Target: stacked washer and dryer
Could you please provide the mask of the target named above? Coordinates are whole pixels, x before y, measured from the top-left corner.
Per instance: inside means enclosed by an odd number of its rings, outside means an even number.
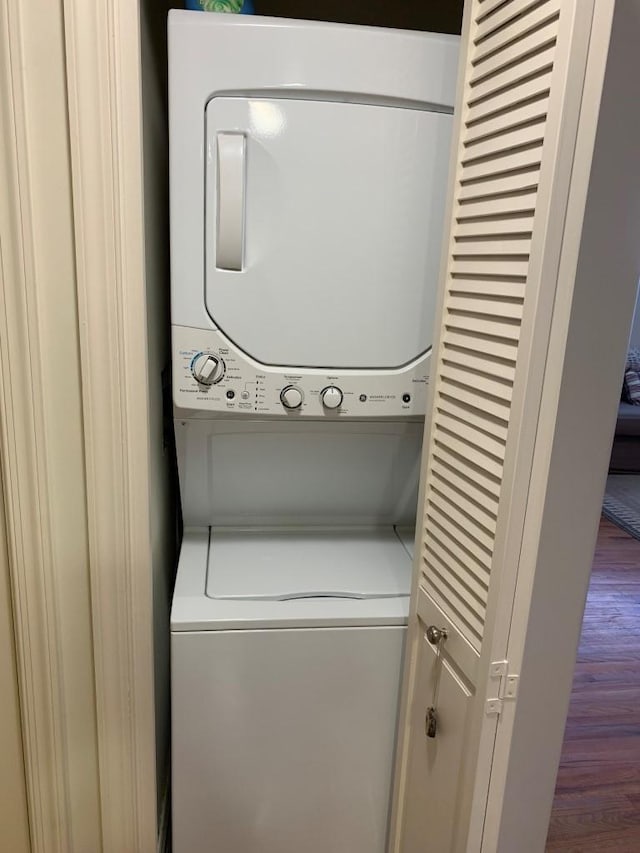
[[[421,447],[443,223],[459,39],[449,36],[243,16],[172,12],[169,20],[173,398],[184,533],[171,616],[173,853],[383,853],[387,832],[403,644],[407,619]]]

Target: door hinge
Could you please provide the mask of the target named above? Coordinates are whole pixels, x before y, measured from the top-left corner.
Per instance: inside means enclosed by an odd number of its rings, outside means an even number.
[[[506,660],[492,662],[490,668],[490,675],[489,696],[486,701],[485,706],[485,712],[487,716],[495,716],[500,715],[503,709],[503,703],[506,701],[513,701],[517,698],[519,675],[509,672],[509,662]]]

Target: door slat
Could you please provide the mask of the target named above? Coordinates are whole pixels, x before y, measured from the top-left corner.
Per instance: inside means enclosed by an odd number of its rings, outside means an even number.
[[[528,278],[539,184],[544,163],[544,137],[554,78],[554,64],[561,0],[482,0],[471,0],[475,14],[458,145],[459,161],[453,192],[452,219],[445,279],[443,329],[433,366],[434,391],[427,478],[424,491],[423,588],[451,618],[459,620],[460,632],[471,645],[478,642],[484,628],[473,620],[485,617],[477,598],[489,585],[506,453],[520,336],[528,290]]]
[[[550,21],[558,19],[560,0],[531,0],[527,7],[514,10],[504,7],[492,18],[484,20],[477,28],[475,40],[478,60],[505,48]]]
[[[555,41],[548,46],[539,50],[529,57],[521,60],[515,67],[511,66],[488,77],[471,84],[469,104],[472,105],[485,98],[494,96],[512,89],[531,76],[546,72],[552,68],[555,54]]]
[[[470,80],[470,85],[486,78],[491,75],[516,65],[552,45],[556,45],[557,37],[557,16],[548,21],[545,25],[501,50],[489,55],[475,57],[471,60],[474,72]]]

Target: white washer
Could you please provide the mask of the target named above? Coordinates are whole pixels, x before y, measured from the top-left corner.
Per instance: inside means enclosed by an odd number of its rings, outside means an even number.
[[[173,853],[383,853],[386,840],[403,641],[407,616],[414,522],[454,100],[458,39],[448,36],[255,17],[173,11],[169,20],[172,354],[177,454],[185,530],[171,615]]]
[[[401,660],[407,614],[411,559],[407,544],[393,531],[218,532],[200,528],[186,531],[172,613],[173,828],[175,853],[203,853],[212,849],[243,853],[325,852],[382,853],[386,840]]]

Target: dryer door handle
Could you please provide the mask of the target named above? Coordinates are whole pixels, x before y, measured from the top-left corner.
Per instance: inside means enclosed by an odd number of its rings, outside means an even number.
[[[243,262],[245,205],[246,157],[246,141],[244,133],[232,132],[218,132],[217,137],[217,174],[216,259],[216,267],[223,270],[242,271]]]

